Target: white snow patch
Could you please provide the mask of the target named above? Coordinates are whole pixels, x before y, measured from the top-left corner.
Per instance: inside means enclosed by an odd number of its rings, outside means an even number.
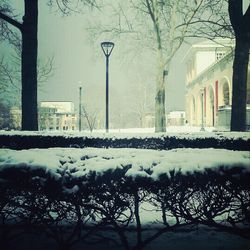
[[[7,149],[0,149],[0,170],[12,167],[23,167],[31,169],[43,169],[49,173],[55,178],[59,178],[66,174],[70,175],[73,179],[83,176],[87,176],[94,171],[97,175],[101,175],[107,171],[113,171],[117,169],[121,169],[128,166],[131,167],[126,171],[126,176],[130,176],[134,178],[139,177],[149,177],[156,179],[162,174],[168,174],[172,170],[180,171],[184,174],[196,171],[201,172],[208,168],[217,169],[222,166],[225,168],[238,167],[243,167],[246,171],[250,171],[250,152],[242,151],[236,151],[221,149],[191,149],[187,148],[183,149],[163,150],[162,151],[143,149],[133,149],[123,148],[119,149],[89,148],[80,149],[72,148],[51,148],[47,149],[32,149],[19,151]]]
[[[240,138],[244,140],[250,140],[250,132],[213,132],[214,128],[205,128],[205,132],[200,131],[200,127],[180,126],[172,127],[167,127],[167,132],[163,133],[154,133],[154,128],[142,128],[120,129],[110,129],[109,133],[107,133],[103,130],[96,130],[91,133],[88,131],[64,131],[66,132],[57,131],[0,131],[0,135],[9,135],[34,136],[62,136],[66,138],[79,137],[96,138],[105,139],[103,138],[114,139],[124,139],[139,138],[137,139],[171,137],[181,138],[190,140],[194,140],[198,138],[205,138],[226,139],[230,139],[234,140]]]

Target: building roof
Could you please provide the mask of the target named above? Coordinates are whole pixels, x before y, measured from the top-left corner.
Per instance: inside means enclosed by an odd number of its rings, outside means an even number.
[[[55,108],[57,111],[57,113],[66,113],[73,112],[74,110],[74,104],[73,102],[65,101],[42,101],[44,102],[40,102],[40,107]]]
[[[187,61],[195,52],[200,51],[207,51],[214,50],[217,48],[233,48],[235,45],[235,40],[233,39],[223,38],[218,38],[213,40],[206,40],[196,43],[192,44],[190,48],[187,51],[182,60],[182,62]]]

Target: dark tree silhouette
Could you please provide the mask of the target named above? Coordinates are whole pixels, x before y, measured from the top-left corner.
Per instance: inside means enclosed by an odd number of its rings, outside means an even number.
[[[4,7],[0,9],[0,18],[20,30],[22,37],[22,61],[21,65],[22,79],[22,130],[38,130],[37,107],[37,54],[38,46],[37,35],[38,13],[38,0],[28,1],[30,0],[24,0],[24,10],[23,23],[19,22],[12,17],[6,14],[6,10]]]
[[[24,0],[24,11],[23,22],[19,22],[12,15],[12,10],[10,6],[7,1],[1,2],[0,7],[0,18],[12,26],[17,28],[21,32],[22,38],[21,66],[22,82],[22,130],[29,130],[34,131],[38,130],[38,123],[37,100],[37,65],[38,43],[37,35],[38,29],[38,0]],[[70,6],[73,1],[78,8],[78,2],[87,3],[93,6],[95,1],[93,0],[78,0],[74,1],[64,0],[56,0],[55,2],[61,11],[65,14],[65,10],[73,10]],[[48,4],[52,4],[53,0],[48,0]],[[10,40],[8,36],[8,40]]]
[[[231,24],[233,28],[235,35],[236,42],[234,62],[233,63],[233,76],[232,83],[233,81],[232,103],[231,126],[231,131],[246,131],[246,110],[247,84],[248,66],[249,60],[250,38],[250,5],[245,13],[242,12],[243,1],[233,0],[228,0],[228,8],[230,19]]]

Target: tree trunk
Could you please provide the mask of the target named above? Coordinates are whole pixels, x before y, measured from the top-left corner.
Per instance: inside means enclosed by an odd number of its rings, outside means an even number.
[[[156,84],[156,88],[155,107],[155,132],[166,132],[166,127],[165,108],[165,94],[164,67],[162,61],[161,63],[161,59],[158,60],[160,61],[159,63],[157,77]]]
[[[246,131],[246,107],[247,85],[248,64],[249,60],[249,45],[248,41],[240,36],[236,36],[236,43],[234,60],[233,65],[233,74],[232,83],[233,87],[232,96],[232,101],[231,124],[231,131]]]
[[[137,190],[134,195],[134,210],[136,221],[137,240],[136,246],[135,249],[137,250],[141,250],[142,248],[142,231],[140,217],[139,204],[140,202],[139,197],[138,190]]]
[[[37,131],[38,129],[37,101],[37,55],[38,45],[37,36],[38,14],[38,0],[24,0],[25,6],[25,13],[23,18],[22,37],[22,130],[30,130]]]

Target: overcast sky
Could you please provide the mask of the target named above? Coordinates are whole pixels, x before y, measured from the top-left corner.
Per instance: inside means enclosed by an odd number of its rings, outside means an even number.
[[[96,102],[105,104],[105,59],[98,40],[94,45],[90,40],[87,28],[88,10],[86,9],[84,14],[74,14],[70,16],[64,17],[57,13],[46,5],[46,1],[39,1],[39,57],[44,61],[49,56],[53,56],[55,67],[53,75],[47,83],[43,83],[38,95],[39,101],[72,101],[78,106],[78,91],[80,82],[83,87],[84,97],[90,104]],[[147,55],[138,58],[134,57],[133,61],[129,60],[124,60],[123,44],[116,40],[114,49],[110,59],[110,105],[115,105],[117,100],[124,99],[124,95],[128,95],[138,79],[138,75],[142,75],[142,79],[146,79],[144,84],[154,86],[154,59]],[[181,52],[174,61],[167,85],[167,106],[168,110],[184,110],[185,79],[185,65],[181,62],[182,54]],[[22,17],[23,13],[23,1],[17,0],[11,0],[17,13]]]
[[[79,85],[82,85],[84,93],[83,97],[89,104],[98,102],[104,106],[105,102],[105,58],[100,46],[100,40],[93,43],[89,40],[90,35],[86,28],[88,27],[89,10],[87,8],[84,14],[74,14],[64,17],[46,5],[47,0],[39,1],[39,32],[38,36],[39,42],[39,58],[43,60],[50,56],[54,56],[54,72],[52,77],[45,83],[41,87],[38,95],[39,101],[72,101],[78,106],[78,94]],[[122,49],[124,45],[121,41],[116,40],[114,49],[110,59],[110,97],[111,107],[121,100],[125,101],[124,96],[129,94],[137,82],[138,76],[144,81],[146,86],[150,85],[154,86],[154,59],[145,53],[139,58],[135,56],[132,60],[124,60],[125,56]],[[187,45],[179,51],[173,61],[167,83],[166,104],[168,110],[183,110],[185,101],[185,66],[182,60],[184,53],[187,49]],[[23,1],[17,0],[11,0],[16,11],[21,20],[23,13]],[[244,0],[244,9],[249,4],[250,0]],[[132,43],[135,41],[126,41]]]

